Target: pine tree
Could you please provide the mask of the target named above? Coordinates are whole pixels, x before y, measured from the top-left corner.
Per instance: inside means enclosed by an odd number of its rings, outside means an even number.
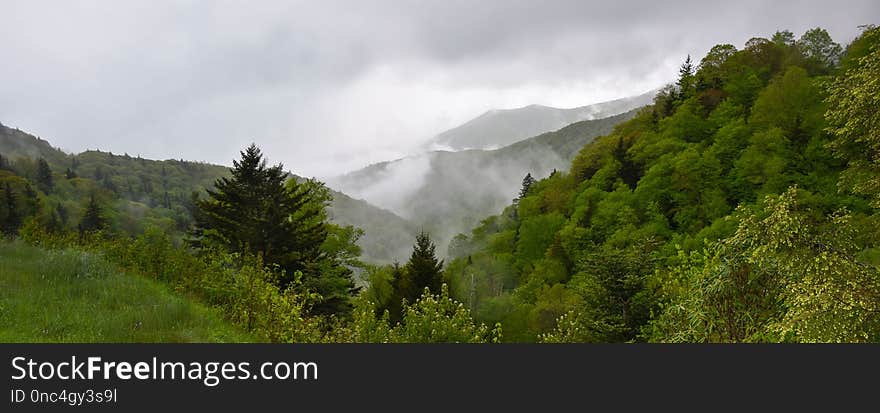
[[[537,181],[532,177],[530,173],[526,173],[528,174],[523,178],[521,188],[518,197],[514,201],[515,203],[527,196],[531,188]]]
[[[105,229],[107,225],[106,219],[104,217],[102,208],[94,196],[91,196],[88,204],[87,204],[85,212],[79,226],[80,234],[85,233],[99,231]]]
[[[0,170],[10,170],[10,166],[8,160],[0,154]]]
[[[67,224],[69,220],[69,213],[66,207],[62,204],[58,204],[55,209],[59,219],[60,219],[60,223],[62,227],[67,226]]]
[[[257,254],[267,263],[280,266],[286,275],[278,281],[279,288],[287,288],[297,271],[303,273],[303,285],[323,297],[312,309],[318,313],[345,313],[350,307],[349,299],[355,290],[350,271],[320,249],[328,235],[324,200],[314,186],[289,181],[281,163],[269,168],[259,148],[252,144],[241,155],[241,159],[233,162],[232,177],[217,179],[214,190],[207,190],[208,198],[195,200],[195,225],[191,241],[195,247],[219,246],[231,252]]]
[[[44,158],[40,158],[38,161],[36,179],[38,187],[45,193],[50,193],[54,186],[52,171],[47,162]]]
[[[7,213],[5,218],[2,223],[2,231],[4,234],[12,236],[16,234],[22,223],[16,200],[16,197],[8,181],[5,186],[4,197],[5,197]]]
[[[77,178],[77,174],[72,170],[69,168],[68,167],[65,173],[65,178],[69,180],[70,179],[72,179]]]
[[[386,307],[379,308],[380,316],[386,309],[389,313],[389,320],[393,325],[401,321],[403,309],[403,301],[405,298],[410,305],[413,300],[413,296],[418,296],[416,289],[412,284],[411,280],[407,273],[406,269],[402,267],[396,262],[391,266],[391,279],[392,293]]]
[[[422,231],[417,235],[412,254],[405,268],[411,287],[406,293],[407,299],[411,302],[418,298],[422,293],[426,287],[434,294],[439,294],[443,281],[443,262],[438,260],[435,253],[435,246],[427,232]]]
[[[688,55],[684,63],[680,68],[679,73],[679,78],[677,82],[679,89],[679,95],[682,100],[686,99],[691,96],[692,89],[694,85],[694,79],[695,69],[690,55]]]

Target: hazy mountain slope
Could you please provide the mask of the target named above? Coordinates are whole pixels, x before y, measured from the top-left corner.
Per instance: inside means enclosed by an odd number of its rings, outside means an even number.
[[[46,141],[19,130],[0,125],[0,156],[13,161],[17,170],[28,177],[35,174],[35,160],[42,157],[46,159],[55,174],[55,180],[64,180],[64,173],[69,167],[80,177],[93,180],[101,194],[108,199],[115,199],[121,211],[132,212],[132,217],[123,229],[135,231],[146,223],[176,225],[182,231],[189,224],[192,192],[210,188],[216,179],[229,173],[229,168],[224,166],[179,160],[158,161],[97,151],[87,151],[73,156],[53,147]],[[387,263],[407,255],[417,232],[415,226],[391,212],[352,198],[340,192],[331,190],[333,201],[328,212],[332,222],[359,227],[366,231],[359,243],[363,250],[363,259],[369,262]],[[70,198],[71,209],[78,209],[83,200]]]
[[[546,132],[556,130],[566,125],[583,120],[599,119],[623,113],[651,103],[656,91],[651,91],[644,94],[570,109],[563,109],[539,105],[532,105],[515,109],[489,111],[480,116],[457,127],[444,132],[435,137],[429,144],[434,148],[447,148],[452,150],[473,149],[490,149],[509,145],[518,141]]]
[[[523,177],[529,172],[537,178],[547,176],[555,169],[566,169],[579,150],[596,137],[610,133],[615,125],[633,117],[636,110],[604,119],[577,122],[554,132],[547,133],[495,150],[434,151],[420,155],[372,165],[360,170],[328,180],[328,185],[359,198],[388,209],[432,232],[438,243],[440,253],[445,255],[445,245],[452,236],[472,228],[483,218],[501,211],[517,194]]]
[[[340,192],[332,190],[333,200],[328,212],[331,221],[338,224],[355,226],[364,230],[364,235],[358,243],[362,250],[362,257],[368,262],[378,264],[387,264],[396,261],[402,261],[410,254],[418,229],[416,225],[387,210],[372,205],[365,201],[352,198]]]
[[[0,156],[13,160],[17,158],[31,158],[36,159],[41,157],[46,159],[50,164],[54,163],[59,165],[67,161],[68,155],[62,151],[53,147],[45,140],[41,139],[15,128],[11,128],[0,123]]]

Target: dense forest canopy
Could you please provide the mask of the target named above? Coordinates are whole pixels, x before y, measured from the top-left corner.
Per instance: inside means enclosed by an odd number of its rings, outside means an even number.
[[[506,340],[598,341],[878,341],[878,255],[877,196],[878,55],[878,29],[869,28],[844,51],[822,28],[808,31],[797,39],[788,31],[749,40],[741,50],[729,44],[714,46],[697,66],[688,58],[681,68],[678,81],[657,94],[654,105],[583,148],[567,173],[559,173],[531,185],[504,214],[488,218],[469,235],[457,237],[446,275],[455,298],[472,304],[477,320],[503,324]]]

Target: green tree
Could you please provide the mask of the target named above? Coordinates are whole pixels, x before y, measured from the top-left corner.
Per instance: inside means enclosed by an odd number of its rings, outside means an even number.
[[[729,58],[734,55],[737,51],[735,46],[728,44],[721,44],[713,47],[701,61],[697,74],[701,88],[721,88],[725,77],[724,67]]]
[[[195,226],[192,241],[194,246],[202,248],[214,245],[231,252],[259,255],[267,264],[278,266],[284,271],[277,284],[279,288],[286,289],[294,280],[296,274],[303,274],[302,287],[311,289],[321,297],[312,305],[312,312],[320,314],[345,314],[351,309],[350,297],[356,290],[349,270],[324,248],[334,248],[326,244],[328,236],[325,208],[328,197],[317,184],[301,184],[292,179],[288,180],[281,163],[269,168],[259,148],[253,144],[241,153],[241,159],[234,161],[231,176],[218,179],[206,199],[196,201]]]
[[[756,101],[752,110],[751,123],[760,128],[780,127],[793,143],[803,146],[816,131],[818,131],[822,122],[822,101],[818,90],[804,69],[794,66],[788,69],[782,76],[774,79],[760,94]]]
[[[677,85],[679,89],[679,95],[683,100],[691,96],[692,96],[695,85],[695,69],[690,55],[688,55],[685,61],[681,66],[679,70],[679,78],[677,82]]]
[[[54,187],[54,183],[53,176],[51,169],[45,159],[41,158],[38,161],[36,179],[38,187],[45,193],[50,193]]]
[[[520,191],[517,198],[513,201],[516,202],[526,197],[529,193],[529,192],[536,181],[529,172],[524,178],[523,178]]]
[[[266,263],[280,265],[291,275],[296,271],[304,270],[307,263],[317,261],[321,254],[320,247],[328,234],[324,222],[316,218],[321,212],[315,206],[312,192],[295,184],[290,187],[285,186],[286,174],[280,164],[268,168],[259,148],[252,144],[246,150],[241,152],[241,159],[234,161],[230,178],[222,177],[215,182],[214,188],[207,191],[208,198],[198,200],[194,244],[199,247],[215,244],[235,253],[251,253],[262,256]],[[291,280],[287,279],[281,284],[285,285]]]
[[[812,73],[826,73],[835,67],[839,61],[843,51],[841,45],[833,41],[826,30],[817,27],[806,31],[797,42],[796,46],[798,47],[807,59],[808,65]]]
[[[422,290],[427,289],[432,294],[439,294],[443,280],[443,261],[439,260],[435,253],[436,246],[431,240],[427,232],[422,231],[417,235],[411,256],[405,267],[408,276],[411,281],[412,286],[410,291],[415,292],[416,297],[407,297],[414,300]]]
[[[93,194],[89,200],[88,204],[86,206],[84,214],[80,222],[79,227],[80,233],[86,233],[98,231],[105,229],[107,226],[107,221],[104,215],[103,209]]]
[[[16,235],[22,223],[22,219],[18,209],[17,200],[9,182],[6,182],[4,190],[4,195],[6,207],[6,215],[4,218],[2,228],[2,232],[7,235],[12,236]]]

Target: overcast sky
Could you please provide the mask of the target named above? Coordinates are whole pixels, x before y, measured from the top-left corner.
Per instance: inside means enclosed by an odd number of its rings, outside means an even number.
[[[230,164],[241,148],[254,141],[274,160],[300,175],[325,177],[409,153],[428,138],[493,108],[511,108],[535,103],[561,107],[573,107],[640,93],[672,80],[687,53],[698,59],[715,43],[731,43],[740,48],[751,36],[769,36],[778,29],[789,29],[798,36],[811,27],[822,26],[844,45],[858,33],[858,25],[880,22],[879,1],[731,1],[718,2],[542,0],[400,1],[73,1],[0,0],[0,122],[38,135],[71,153],[91,148],[161,159],[180,158]]]

